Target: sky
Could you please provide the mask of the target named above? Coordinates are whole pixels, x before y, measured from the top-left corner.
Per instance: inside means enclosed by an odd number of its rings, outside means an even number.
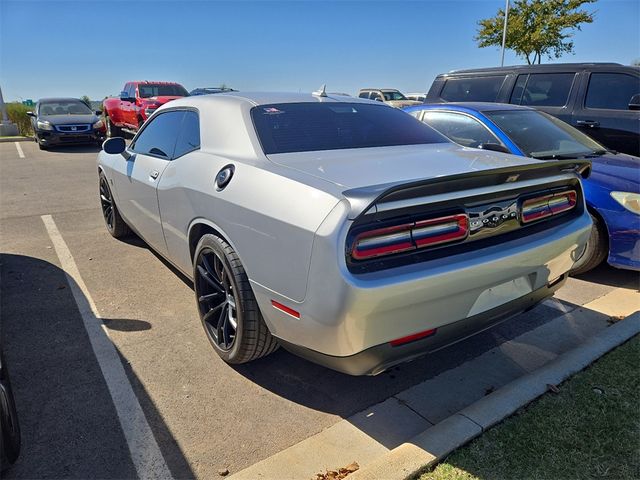
[[[95,100],[119,93],[127,80],[177,81],[189,89],[225,85],[244,91],[312,91],[327,83],[327,91],[355,94],[364,87],[397,88],[404,92],[425,92],[437,74],[454,69],[495,66],[500,64],[500,48],[478,48],[474,39],[478,20],[493,16],[505,4],[504,0],[392,1],[232,1],[102,1],[94,0],[60,1],[0,0],[0,85],[6,102],[52,96],[87,96]],[[640,0],[600,0],[586,9],[595,12],[595,20],[574,35],[575,53],[554,61],[576,62],[609,61],[627,64],[640,57]],[[508,50],[505,56],[505,65],[525,63]]]

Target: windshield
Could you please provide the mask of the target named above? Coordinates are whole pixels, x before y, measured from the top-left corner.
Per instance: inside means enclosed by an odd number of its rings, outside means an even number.
[[[39,110],[39,115],[62,115],[93,114],[93,112],[86,104],[79,100],[62,100],[58,101],[49,101],[40,103]]]
[[[185,88],[178,84],[139,84],[138,87],[139,96],[142,98],[147,98],[159,96],[188,96],[188,93]]]
[[[536,158],[578,157],[605,151],[604,147],[576,129],[556,118],[543,112],[524,110],[516,110],[512,111],[486,111],[482,113],[496,124],[518,147],[525,155]]]
[[[392,91],[390,92],[382,92],[386,101],[406,100],[406,97],[401,93],[397,91]]]
[[[448,143],[447,139],[436,131],[401,110],[382,105],[334,102],[322,103],[290,103],[255,106],[251,112],[254,125],[265,154],[271,154],[312,151],[421,144]]]

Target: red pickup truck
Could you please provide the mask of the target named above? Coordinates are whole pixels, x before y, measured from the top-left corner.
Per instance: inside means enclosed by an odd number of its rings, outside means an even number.
[[[121,136],[123,132],[135,133],[157,108],[171,100],[189,95],[186,89],[181,84],[169,82],[131,81],[125,84],[124,88],[119,97],[111,97],[104,100],[103,107],[107,136],[112,137]]]

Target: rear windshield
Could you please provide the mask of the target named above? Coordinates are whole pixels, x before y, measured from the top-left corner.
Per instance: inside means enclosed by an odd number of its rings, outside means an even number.
[[[334,102],[314,103],[293,103],[262,105],[253,108],[251,112],[255,128],[265,154],[272,154],[313,151],[420,144],[443,143],[449,142],[446,138],[431,128],[401,110],[382,105]]]
[[[147,98],[159,96],[188,96],[188,92],[181,85],[175,84],[138,84],[139,97],[143,98]]]

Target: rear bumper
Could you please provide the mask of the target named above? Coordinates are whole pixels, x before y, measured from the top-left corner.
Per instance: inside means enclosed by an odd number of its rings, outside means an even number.
[[[393,346],[389,343],[385,343],[372,347],[350,356],[336,356],[328,355],[279,339],[282,346],[294,354],[337,371],[351,375],[376,375],[397,364],[410,361],[458,342],[496,325],[522,312],[529,310],[542,301],[550,296],[566,282],[566,274],[559,279],[527,295],[484,312],[444,326],[437,329],[435,333],[427,337],[399,346]]]
[[[300,350],[302,355],[342,371],[372,373],[391,362],[395,363],[429,351],[412,345],[392,348],[388,345],[391,341],[431,329],[437,329],[437,335],[419,342],[415,345],[447,344],[454,338],[467,336],[490,326],[501,318],[516,314],[552,294],[583,251],[591,229],[591,219],[585,211],[582,215],[556,227],[515,240],[429,261],[358,275],[349,272],[344,262],[344,235],[324,235],[322,228],[317,232],[309,271],[306,299],[301,302],[295,302],[259,284],[251,283],[264,318],[271,332],[292,350]],[[299,318],[286,314],[272,306],[272,299],[300,313]],[[340,363],[337,358],[365,358],[355,362],[358,366],[345,368],[331,366]]]

